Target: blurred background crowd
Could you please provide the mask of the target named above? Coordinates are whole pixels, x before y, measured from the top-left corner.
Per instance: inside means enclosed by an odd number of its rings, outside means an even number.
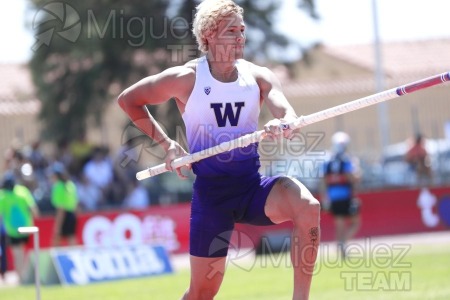
[[[34,142],[21,148],[10,147],[5,154],[4,161],[4,170],[14,172],[17,182],[29,188],[38,204],[41,211],[51,211],[52,207],[50,203],[52,166],[58,163],[63,164],[71,179],[76,185],[80,208],[83,211],[95,211],[103,209],[120,208],[126,208],[133,209],[144,208],[150,205],[150,193],[149,189],[137,181],[135,175],[138,167],[133,162],[122,165],[125,147],[121,148],[118,153],[110,153],[108,147],[92,144],[87,141],[83,135],[79,138],[70,142],[65,140],[58,142],[55,146],[54,155],[42,151],[40,142]]]
[[[10,50],[14,57],[23,52],[22,59],[11,61],[0,55],[0,154],[4,154],[3,172],[13,170],[19,182],[31,190],[42,212],[51,211],[49,168],[56,162],[62,162],[77,187],[81,210],[88,211],[122,208],[134,208],[190,201],[192,180],[180,181],[174,173],[167,173],[139,182],[134,179],[136,171],[161,163],[163,155],[160,150],[132,126],[115,101],[119,93],[133,82],[172,66],[181,64],[200,55],[189,29],[193,10],[199,1],[149,1],[130,4],[126,0],[104,2],[86,1],[55,4],[46,0],[19,0],[4,15],[5,42],[1,50]],[[246,59],[273,69],[283,84],[283,91],[299,115],[308,115],[356,99],[450,70],[450,38],[447,32],[433,22],[443,18],[434,17],[418,24],[416,20],[424,17],[422,4],[409,1],[380,1],[379,9],[369,0],[349,0],[346,5],[332,1],[268,1],[258,6],[255,1],[243,0],[239,3],[251,17],[247,18]],[[329,137],[336,131],[345,131],[353,138],[349,150],[360,159],[361,174],[360,189],[383,189],[418,186],[416,175],[405,157],[418,132],[423,134],[423,145],[428,153],[427,163],[431,175],[430,185],[447,185],[450,181],[450,131],[449,84],[408,95],[380,106],[373,106],[313,124],[302,130],[305,148],[285,154],[281,148],[270,153],[260,153],[264,161],[262,172],[266,174],[287,173],[298,178],[316,193],[322,176],[320,165],[329,158]],[[148,108],[157,116],[168,135],[183,144],[183,124],[174,101],[169,101],[166,106]],[[425,5],[436,14],[445,12],[447,3],[437,0],[432,0]],[[409,13],[402,16],[404,27],[398,25],[397,5],[408,5]],[[51,42],[43,43],[39,38],[44,33],[52,34]],[[261,123],[267,122],[269,115],[263,107]],[[19,34],[29,43],[23,47],[18,45]]]
[[[83,134],[71,141],[63,140],[54,144],[51,151],[38,141],[19,147],[10,147],[4,155],[4,172],[10,171],[14,173],[18,183],[30,189],[40,209],[44,214],[54,209],[51,204],[52,166],[58,163],[63,164],[71,180],[75,183],[79,200],[79,210],[87,212],[114,209],[141,209],[153,205],[160,205],[190,201],[192,180],[195,178],[191,172],[188,180],[181,180],[173,173],[169,172],[141,181],[136,180],[136,173],[145,168],[139,164],[140,160],[130,158],[139,157],[139,153],[129,153],[138,150],[133,145],[131,140],[120,147],[117,151],[113,152],[106,146],[89,142]],[[361,179],[358,187],[360,190],[383,189],[423,185],[429,186],[447,184],[450,179],[450,150],[448,142],[425,139],[419,134],[402,143],[390,146],[376,163],[370,163],[362,157],[358,157]],[[280,172],[285,172],[299,179],[317,194],[323,175],[321,164],[330,158],[331,151],[324,149],[320,156],[305,155],[296,157],[285,156],[281,159],[273,159],[268,167],[263,165],[260,171],[268,175]],[[312,158],[315,165],[308,165]],[[282,161],[283,167],[277,166]],[[351,142],[348,149],[351,153]]]

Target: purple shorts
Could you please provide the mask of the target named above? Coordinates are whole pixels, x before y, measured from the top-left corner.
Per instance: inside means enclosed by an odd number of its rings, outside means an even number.
[[[223,257],[227,255],[231,235],[235,223],[244,223],[256,225],[271,225],[275,224],[264,214],[264,208],[268,194],[280,176],[268,177],[263,176],[258,173],[251,174],[253,175],[238,177],[229,177],[229,176],[209,178],[201,177],[197,177],[194,186],[191,209],[190,230],[190,254],[194,256],[203,257]]]

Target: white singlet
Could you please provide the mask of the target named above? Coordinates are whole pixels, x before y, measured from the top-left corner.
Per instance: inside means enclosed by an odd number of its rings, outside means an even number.
[[[257,130],[260,110],[260,91],[256,81],[250,71],[250,63],[244,60],[237,60],[236,65],[238,76],[237,80],[233,82],[221,82],[215,79],[211,74],[206,56],[202,56],[197,60],[195,85],[186,105],[182,116],[185,124],[189,151],[193,153],[212,147],[222,142],[234,139]],[[229,168],[222,163],[229,163],[233,161],[241,161],[259,157],[257,153],[257,145],[254,144],[244,148],[239,148],[201,161],[193,165],[194,172],[198,175],[224,175],[222,171],[227,174],[228,170],[221,170]]]

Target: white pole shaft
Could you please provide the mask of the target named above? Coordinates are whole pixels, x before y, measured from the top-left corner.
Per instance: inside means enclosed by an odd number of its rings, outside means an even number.
[[[36,299],[39,300],[41,299],[40,292],[40,278],[39,273],[40,275],[39,268],[39,247],[40,249],[39,240],[39,231],[37,231],[33,234],[34,236],[34,240],[35,260],[35,281],[36,295]]]
[[[34,273],[35,281],[36,299],[39,300],[41,299],[40,293],[39,262],[39,247],[40,249],[39,242],[39,228],[35,226],[28,226],[26,227],[20,227],[18,228],[18,232],[22,234],[28,234],[28,235],[32,234],[34,239]]]
[[[282,124],[282,129],[298,129],[314,123],[369,106],[399,97],[406,94],[410,93],[450,81],[450,71],[430,77],[401,86],[352,101],[321,111],[305,116],[301,116],[296,120],[287,124]],[[239,138],[225,142],[210,148],[173,160],[170,166],[174,169],[193,163],[205,158],[240,147],[244,147],[262,140],[265,136],[265,132],[262,130],[249,134],[245,135]],[[142,180],[168,171],[164,163],[136,173],[136,179]]]

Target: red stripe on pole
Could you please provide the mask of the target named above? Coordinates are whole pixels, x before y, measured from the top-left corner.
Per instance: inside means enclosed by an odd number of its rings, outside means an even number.
[[[450,72],[448,73],[442,74],[430,77],[413,83],[402,86],[397,89],[397,93],[399,96],[414,92],[423,89],[439,84],[440,84],[446,81],[450,81]]]

